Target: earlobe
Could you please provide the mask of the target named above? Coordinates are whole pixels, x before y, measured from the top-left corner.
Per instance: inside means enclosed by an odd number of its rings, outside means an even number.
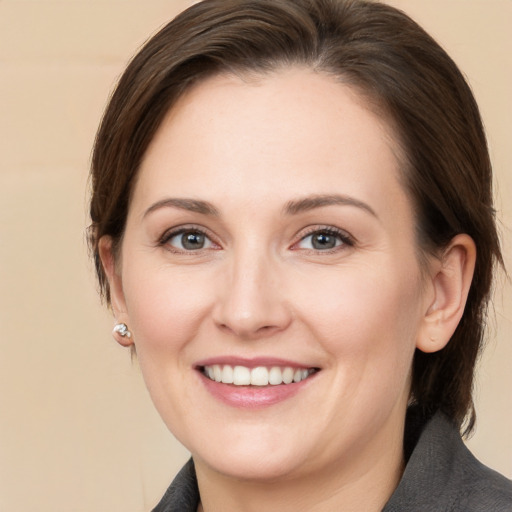
[[[433,293],[433,298],[428,305],[417,340],[417,348],[424,352],[435,352],[444,348],[449,341],[462,317],[473,276],[476,259],[476,248],[474,242],[470,236],[465,234],[460,234],[453,238],[448,246],[443,252],[431,276]]]
[[[129,322],[124,295],[121,276],[119,272],[113,248],[112,239],[107,236],[103,236],[99,242],[99,255],[109,284],[111,304],[116,321],[116,325],[112,333],[115,340],[123,346],[129,346],[133,345],[133,339],[130,332],[126,327]],[[125,325],[125,329],[119,327]]]
[[[134,344],[131,340],[132,335],[128,328],[128,326],[124,323],[117,323],[114,327],[112,333],[113,338],[121,345],[125,347],[131,346]]]

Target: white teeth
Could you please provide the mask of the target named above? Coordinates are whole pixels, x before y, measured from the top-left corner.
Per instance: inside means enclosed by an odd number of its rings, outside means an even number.
[[[269,370],[268,381],[271,385],[278,385],[282,383],[283,379],[283,373],[279,367],[272,367],[270,371]]]
[[[226,384],[230,384],[233,383],[233,369],[231,366],[225,365],[222,372],[222,382]]]
[[[257,367],[251,369],[244,366],[240,366],[220,365],[216,364],[211,366],[205,366],[203,372],[209,379],[226,384],[233,384],[237,386],[245,386],[249,385],[258,386],[278,385],[283,384],[297,383],[309,377],[316,370],[312,369],[285,367],[272,367],[268,368],[263,366]]]
[[[264,367],[256,367],[251,370],[251,385],[262,386],[267,386],[269,382],[269,371]]]
[[[238,386],[243,385],[249,385],[251,382],[251,373],[249,368],[241,366],[235,366],[233,372],[233,383]]]
[[[282,377],[283,381],[285,384],[289,384],[293,382],[294,371],[293,368],[289,367],[285,367],[282,373]]]

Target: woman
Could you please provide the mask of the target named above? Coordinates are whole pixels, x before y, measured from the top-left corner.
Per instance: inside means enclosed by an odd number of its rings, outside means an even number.
[[[379,3],[342,0],[210,0],[193,5],[152,38],[127,67],[109,104],[97,136],[92,162],[91,241],[101,288],[116,317],[115,338],[135,351],[150,394],[167,427],[193,454],[155,511],[303,510],[307,511],[512,510],[512,483],[477,462],[462,443],[459,432],[470,432],[475,418],[471,395],[474,366],[480,348],[494,264],[502,262],[492,206],[491,169],[479,112],[471,92],[452,60],[423,30],[401,12]]]

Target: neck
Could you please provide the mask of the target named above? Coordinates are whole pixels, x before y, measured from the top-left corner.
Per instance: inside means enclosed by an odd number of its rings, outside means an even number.
[[[289,475],[269,481],[255,481],[243,480],[220,474],[201,461],[195,458],[196,470],[202,504],[198,512],[254,512],[264,510],[268,512],[331,512],[335,510],[342,512],[352,512],[364,510],[366,512],[380,512],[397,486],[404,470],[403,453],[403,425],[393,425],[395,437],[390,443],[389,432],[375,440],[376,443],[356,456],[349,454],[342,460],[337,460],[319,470],[302,475],[294,476]]]

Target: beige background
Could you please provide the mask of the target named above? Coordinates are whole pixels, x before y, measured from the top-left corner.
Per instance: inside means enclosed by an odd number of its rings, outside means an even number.
[[[111,87],[127,60],[145,38],[189,2],[113,0],[0,0],[0,510],[51,512],[142,512],[154,505],[188,454],[171,437],[153,410],[137,370],[127,353],[110,339],[111,319],[99,302],[84,240],[88,162],[95,130]],[[512,266],[512,145],[510,141],[512,74],[512,0],[394,0],[428,29],[445,46],[466,73],[474,89],[486,123],[497,179],[497,207],[503,227],[503,246],[510,270]],[[496,297],[496,309],[488,348],[478,378],[478,430],[470,444],[480,459],[512,478],[512,344],[512,289],[503,278]]]

